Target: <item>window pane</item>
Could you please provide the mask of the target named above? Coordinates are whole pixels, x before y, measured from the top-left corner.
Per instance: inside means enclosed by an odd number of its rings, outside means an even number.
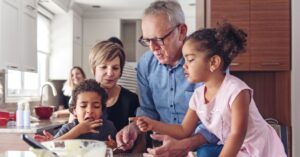
[[[42,15],[38,14],[37,27],[37,43],[38,51],[40,51],[48,53],[50,52],[50,20],[45,17]]]
[[[21,84],[21,79],[22,79],[21,75],[21,71],[13,70],[8,70],[7,73],[7,90],[8,90],[7,92],[8,96],[15,96],[20,94],[21,92],[22,87]]]
[[[48,60],[48,56],[47,54],[39,53],[38,54],[38,71],[40,78],[39,83],[40,85],[47,81],[47,70]]]
[[[38,77],[38,73],[28,72],[24,72],[24,83],[23,96],[38,96],[39,86]]]

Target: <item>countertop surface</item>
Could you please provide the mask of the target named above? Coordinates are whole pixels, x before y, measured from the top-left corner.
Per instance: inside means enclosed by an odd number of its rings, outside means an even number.
[[[54,119],[46,120],[41,120],[33,122],[31,122],[31,124],[29,128],[19,128],[14,126],[12,127],[0,127],[0,133],[35,133],[39,133],[43,131],[44,130],[50,130],[59,127],[68,121],[67,120],[66,118],[52,118]]]
[[[0,154],[0,157],[38,157],[35,154],[29,151],[7,151],[7,152]],[[135,154],[128,153],[124,153],[122,154],[115,154],[112,156],[117,157],[142,157],[142,154],[138,153],[139,154],[133,153]]]

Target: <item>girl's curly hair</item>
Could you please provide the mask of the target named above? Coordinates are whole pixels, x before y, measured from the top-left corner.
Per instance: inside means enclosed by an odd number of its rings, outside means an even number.
[[[247,34],[242,30],[235,27],[229,23],[224,22],[221,26],[220,24],[217,28],[212,28],[202,29],[195,32],[186,38],[185,42],[190,40],[197,44],[196,45],[195,48],[199,51],[208,53],[207,54],[208,59],[209,58],[215,55],[216,55],[220,56],[223,60],[224,64],[223,67],[223,71],[225,71],[235,57],[240,53],[241,53],[245,51]]]

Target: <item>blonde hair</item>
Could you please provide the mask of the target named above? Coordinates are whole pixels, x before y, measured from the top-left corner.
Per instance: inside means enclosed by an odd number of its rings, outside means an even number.
[[[64,95],[69,96],[71,96],[72,92],[72,91],[75,87],[76,86],[72,80],[72,71],[76,69],[80,71],[84,79],[86,79],[86,76],[82,68],[77,66],[73,66],[75,67],[72,67],[69,73],[68,79],[67,80],[64,84],[63,87]]]
[[[114,43],[110,41],[102,41],[98,43],[91,49],[89,56],[89,62],[91,69],[93,75],[95,76],[95,70],[96,66],[97,66],[104,62],[113,60],[114,59],[117,57],[121,58],[120,59],[121,76],[122,74],[125,62],[125,53],[122,47],[118,44]]]

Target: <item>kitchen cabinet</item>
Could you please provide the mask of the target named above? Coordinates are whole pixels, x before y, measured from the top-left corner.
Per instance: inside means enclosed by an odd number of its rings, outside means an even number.
[[[235,0],[228,0],[224,1],[220,0],[210,0],[209,2],[210,6],[208,10],[207,19],[208,26],[215,27],[218,22],[222,22],[224,19],[242,29],[248,33],[246,53],[241,55],[234,59],[230,67],[231,70],[236,71],[285,71],[290,70],[290,0],[247,0],[243,1]]]
[[[21,50],[19,46],[20,42],[20,21],[21,23],[20,16],[20,0],[3,0],[0,2],[1,12],[1,21],[0,26],[1,24],[1,31],[0,29],[1,35],[0,39],[1,55],[0,61],[2,64],[2,68],[19,69],[21,66],[20,59],[19,55]]]
[[[290,70],[290,6],[290,0],[251,0],[250,7],[250,29],[251,60],[251,70],[256,71],[277,71]]]
[[[1,15],[0,19],[1,21],[0,32],[1,36],[0,41],[0,50],[1,55],[0,62],[0,68],[11,69],[16,69],[24,71],[30,71],[32,72],[37,71],[37,45],[36,47],[37,33],[36,22],[37,12],[36,8],[37,4],[35,0],[2,0],[0,3],[1,11]]]
[[[81,18],[78,14],[74,13],[73,16],[73,66],[81,66],[82,68],[82,55],[83,57],[82,50],[82,27],[82,16]]]
[[[23,47],[21,51],[23,55],[22,60],[22,67],[24,71],[36,72],[37,70],[37,4],[35,0],[24,0],[22,5],[23,9],[22,10],[22,28],[21,32],[23,33],[22,36],[22,43]]]
[[[230,23],[237,26],[245,31],[248,35],[248,40],[249,38],[250,32],[250,15],[249,11],[250,7],[249,5],[250,1],[241,0],[243,1],[237,0],[212,0],[211,3],[211,25],[212,27],[216,27],[218,22],[222,22],[224,19],[228,19]],[[233,70],[249,71],[250,69],[250,49],[248,48],[252,47],[248,41],[245,53],[242,54],[238,56],[233,61],[230,66],[231,66],[230,69]]]

